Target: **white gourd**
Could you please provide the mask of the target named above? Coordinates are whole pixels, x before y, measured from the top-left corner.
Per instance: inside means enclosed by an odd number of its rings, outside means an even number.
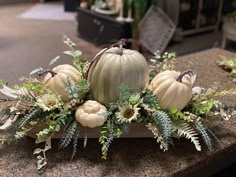
[[[82,105],[77,108],[75,115],[76,119],[82,126],[92,128],[98,127],[103,125],[106,120],[107,119],[105,113],[106,115],[107,110],[106,107],[96,101],[92,100],[88,100]]]

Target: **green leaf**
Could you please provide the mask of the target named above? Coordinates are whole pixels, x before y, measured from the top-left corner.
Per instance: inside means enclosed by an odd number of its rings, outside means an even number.
[[[119,87],[120,95],[120,96],[119,100],[122,102],[128,102],[131,95],[132,94],[130,90],[127,85],[126,85],[122,83]]]
[[[77,57],[81,56],[82,54],[83,53],[79,50],[77,50],[74,52],[74,56]]]
[[[203,115],[207,115],[213,107],[214,105],[214,100],[210,99],[212,100],[206,100],[206,101],[195,104],[193,104],[193,113],[199,116]]]
[[[83,79],[81,80],[76,83],[74,83],[69,77],[66,82],[67,82],[67,86],[65,90],[68,92],[70,100],[71,99],[81,99],[89,92],[90,88],[90,84],[88,80]]]
[[[7,82],[3,80],[0,80],[0,85],[6,85]]]

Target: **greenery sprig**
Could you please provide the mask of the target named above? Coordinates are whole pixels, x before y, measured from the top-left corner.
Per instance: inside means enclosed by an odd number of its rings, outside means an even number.
[[[227,58],[224,56],[219,56],[223,59],[220,61],[218,61],[218,65],[224,69],[225,70],[230,72],[232,77],[233,82],[235,82],[236,84],[236,60],[235,56],[234,58]]]

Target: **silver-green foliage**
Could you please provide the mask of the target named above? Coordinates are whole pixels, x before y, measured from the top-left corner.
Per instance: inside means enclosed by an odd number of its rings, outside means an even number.
[[[155,121],[156,126],[160,128],[160,131],[164,140],[167,145],[170,144],[172,144],[171,134],[172,130],[172,124],[171,120],[169,116],[166,112],[162,111],[156,111],[153,115],[154,123]]]
[[[86,80],[81,80],[76,83],[75,83],[70,79],[68,78],[66,82],[67,82],[66,92],[67,91],[69,95],[70,100],[71,99],[78,99],[76,98],[80,99],[86,94],[87,94],[90,88],[90,83]]]
[[[110,146],[114,138],[119,138],[123,132],[122,132],[121,128],[117,125],[110,119],[108,119],[108,120],[101,128],[100,134],[99,141],[102,146],[102,159],[106,159],[107,157],[107,153]]]
[[[201,135],[205,143],[210,151],[213,150],[212,140],[208,133],[206,128],[203,126],[201,122],[197,121],[195,123],[196,128]]]
[[[60,141],[59,144],[59,148],[64,148],[68,146],[72,140],[77,130],[78,124],[76,121],[73,121],[70,125],[66,132],[65,133],[63,137]]]
[[[77,151],[78,142],[79,136],[79,127],[78,125],[74,134],[73,141],[73,151],[71,157],[71,161],[73,159]]]
[[[17,124],[19,128],[23,127],[28,122],[34,119],[37,119],[43,116],[44,115],[45,115],[44,111],[40,108],[32,108],[31,111],[26,114],[17,121]]]

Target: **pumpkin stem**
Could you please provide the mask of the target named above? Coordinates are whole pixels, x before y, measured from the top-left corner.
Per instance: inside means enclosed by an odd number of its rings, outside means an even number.
[[[193,75],[193,71],[191,69],[187,69],[189,70],[184,71],[177,77],[176,81],[181,82],[182,82],[182,78],[186,75],[188,74],[189,75]]]
[[[92,60],[87,71],[85,76],[86,76],[87,79],[88,75],[88,74],[92,66],[95,61],[99,60],[100,56],[102,55],[108,50],[113,47],[118,46],[119,46],[119,47],[121,50],[121,56],[123,52],[122,48],[123,50],[123,45],[127,44],[126,43],[126,39],[123,39],[119,40],[119,41],[115,43],[103,50],[100,54],[95,56]]]
[[[48,70],[41,71],[36,74],[41,77],[42,76],[45,74],[50,73],[52,76],[53,77],[58,74],[54,72],[53,71],[48,69]]]

